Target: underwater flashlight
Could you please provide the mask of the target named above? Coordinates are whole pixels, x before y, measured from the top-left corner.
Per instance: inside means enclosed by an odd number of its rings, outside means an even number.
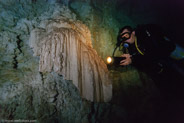
[[[120,60],[121,62],[124,58],[125,60],[125,57],[109,57],[111,56],[107,57],[107,64],[110,65],[119,66],[120,64]]]

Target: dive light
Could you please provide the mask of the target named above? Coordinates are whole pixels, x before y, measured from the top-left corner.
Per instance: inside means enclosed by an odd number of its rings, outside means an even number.
[[[124,60],[126,58],[124,57],[109,57],[111,56],[107,57],[107,64],[110,65],[119,66],[120,65],[120,61]]]
[[[107,57],[107,61],[106,59],[107,65],[114,66],[119,66],[120,65],[120,61],[124,60],[125,59],[127,58],[123,57],[114,57],[114,56],[116,49],[120,46],[117,45],[113,52],[112,57],[108,56],[110,57]],[[125,51],[125,48],[126,50],[129,46],[129,44],[128,43],[124,43],[123,46],[123,50],[121,51]]]

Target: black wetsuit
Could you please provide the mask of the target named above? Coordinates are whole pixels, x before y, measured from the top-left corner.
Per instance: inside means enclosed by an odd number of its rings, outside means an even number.
[[[147,73],[155,82],[156,86],[162,91],[169,97],[180,99],[184,101],[184,74],[181,74],[182,72],[184,73],[184,68],[182,68],[178,65],[177,61],[171,58],[170,57],[171,52],[175,50],[175,44],[167,38],[161,30],[157,25],[140,25],[142,26],[138,26],[135,30],[135,34],[137,38],[137,44],[140,51],[144,53],[144,55],[140,55],[142,54],[137,50],[135,44],[131,44],[128,49],[130,54],[132,55],[132,65],[139,69],[140,70]]]
[[[129,49],[128,47],[129,52],[132,56],[132,65],[133,65],[141,70],[143,70],[147,72],[156,73],[161,73],[165,66],[165,62],[168,60],[169,56],[171,53],[175,48],[175,44],[166,37],[166,36],[158,25],[148,24],[150,25],[139,25],[135,30],[135,34],[137,38],[137,43],[138,49],[137,49],[135,44],[130,45]],[[141,54],[138,50],[139,49],[144,55]]]
[[[158,112],[158,120],[160,123],[163,119],[163,121],[169,123],[183,122],[184,106],[184,73],[184,68],[181,67],[183,66],[179,66],[178,61],[173,59],[169,57],[171,53],[175,48],[175,44],[167,38],[160,28],[156,25],[140,25],[142,26],[138,26],[135,30],[135,34],[137,38],[137,42],[139,50],[145,54],[141,56],[141,54],[137,49],[134,43],[128,48],[129,52],[132,56],[132,65],[145,72],[149,75],[151,76],[161,93],[165,97],[164,106],[162,107],[160,112]]]

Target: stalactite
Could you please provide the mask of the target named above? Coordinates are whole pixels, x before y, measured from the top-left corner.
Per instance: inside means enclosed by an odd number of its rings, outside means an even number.
[[[40,72],[49,72],[54,71],[61,75],[63,75],[66,80],[72,80],[74,85],[78,88],[80,92],[82,97],[88,99],[86,100],[101,102],[106,102],[110,100],[112,95],[112,86],[111,82],[109,78],[108,71],[106,66],[102,59],[98,56],[97,52],[92,48],[91,41],[90,33],[86,26],[78,22],[66,21],[56,21],[45,23],[47,25],[45,29],[36,29],[31,32],[30,42],[30,46],[34,49],[34,55],[40,56],[39,69]]]

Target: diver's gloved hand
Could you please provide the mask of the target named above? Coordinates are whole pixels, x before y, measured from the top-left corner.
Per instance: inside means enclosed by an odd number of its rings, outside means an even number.
[[[130,65],[132,62],[131,56],[132,57],[130,54],[124,54],[122,55],[121,56],[121,57],[125,57],[125,59],[121,61],[120,60],[120,65],[125,66]]]

